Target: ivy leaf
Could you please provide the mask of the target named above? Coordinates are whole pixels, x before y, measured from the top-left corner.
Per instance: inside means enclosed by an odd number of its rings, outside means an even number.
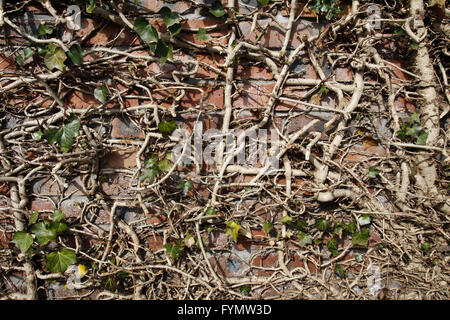
[[[42,131],[39,130],[33,133],[33,138],[35,141],[39,141],[41,140],[43,135]]]
[[[83,61],[82,62],[83,51],[80,45],[76,44],[72,45],[67,53],[68,56],[73,64],[77,66],[81,66]]]
[[[264,7],[265,6],[269,3],[269,0],[258,0],[258,3],[262,6]]]
[[[152,43],[158,41],[158,33],[156,29],[151,25],[150,25],[146,19],[140,16],[135,20],[134,27],[135,31],[144,42]]]
[[[107,95],[108,91],[106,86],[104,85],[100,87],[99,87],[94,90],[94,97],[99,101],[102,103],[105,103],[107,98]]]
[[[333,238],[328,241],[327,246],[328,249],[333,255],[335,257],[339,255],[338,250],[338,243],[337,239]]]
[[[426,145],[426,140],[427,142],[428,135],[425,131],[421,131],[419,135],[417,136],[416,143],[418,145]]]
[[[175,260],[179,257],[181,253],[181,249],[177,246],[176,245],[174,246],[169,243],[166,243],[165,247],[166,251],[167,255],[168,254]]]
[[[160,64],[163,65],[167,60],[172,61],[173,59],[173,47],[171,44],[167,45],[166,44],[163,39],[158,39],[155,50],[154,51],[155,55],[160,58]]]
[[[324,232],[330,229],[331,227],[331,222],[327,220],[323,219],[318,219],[316,223],[316,226],[319,230]]]
[[[216,215],[217,211],[214,209],[209,207],[208,209],[207,207],[206,214],[207,215]]]
[[[158,128],[159,132],[163,133],[161,134],[170,135],[176,128],[176,124],[175,120],[170,120],[172,121],[164,121],[159,123]]]
[[[57,222],[52,222],[49,227],[50,229],[55,231],[57,233],[55,234],[61,233],[67,230],[68,227],[67,226],[65,223]]]
[[[167,172],[168,171],[173,167],[173,163],[169,160],[167,159],[163,159],[165,160],[160,161],[158,165],[159,169],[163,172]]]
[[[242,228],[240,224],[239,224],[234,221],[228,221],[230,222],[226,222],[226,235],[227,235],[231,236],[234,242],[237,242],[238,234],[240,229]]]
[[[418,113],[413,113],[412,115],[411,113],[410,120],[411,122],[415,122],[420,123],[420,114]]]
[[[345,272],[342,267],[343,266],[337,265],[336,265],[334,269],[335,274],[340,278],[345,278]]]
[[[307,227],[307,223],[305,221],[301,220],[296,220],[294,224],[295,224],[295,227],[299,230],[303,230]]]
[[[16,55],[15,60],[18,66],[22,67],[24,63],[24,60],[21,54],[17,54],[19,55]]]
[[[206,29],[202,28],[200,28],[197,33],[196,36],[197,39],[201,41],[208,41],[212,38],[206,33]]]
[[[54,222],[58,222],[65,218],[65,216],[63,212],[59,209],[56,209],[53,214],[52,217],[52,221]]]
[[[419,47],[418,43],[414,41],[413,40],[410,44],[410,48],[414,50],[417,50]]]
[[[88,4],[87,2],[86,5],[86,12],[88,13],[92,13],[94,10],[96,6],[95,1],[96,0],[89,0]]]
[[[38,28],[38,33],[41,38],[45,38],[48,35],[52,34],[54,29],[48,26],[44,23],[41,23]]]
[[[357,229],[357,227],[356,222],[352,221],[352,222],[344,227],[346,231],[350,233],[351,234],[355,233]]]
[[[55,273],[64,273],[70,265],[76,264],[77,260],[75,252],[68,249],[64,248],[59,251],[53,252],[48,255],[46,261],[46,267],[50,272]]]
[[[267,233],[269,234],[274,228],[271,222],[267,221],[262,225],[263,230]]]
[[[174,36],[180,33],[181,31],[181,24],[179,23],[172,25],[169,27],[168,26],[169,33],[170,31],[171,36]]]
[[[283,216],[280,220],[280,222],[287,224],[289,224],[293,222],[293,221],[292,217],[285,215],[287,216]]]
[[[152,184],[156,175],[159,173],[159,170],[157,166],[155,166],[151,168],[143,168],[142,170],[142,174],[140,178],[141,183],[147,179],[148,179],[149,184]]]
[[[32,225],[33,224],[37,222],[35,221],[37,221],[39,217],[39,213],[36,211],[34,211],[30,217],[28,224],[28,225]]]
[[[431,246],[430,243],[426,242],[423,242],[422,247],[423,250],[425,254],[429,252]]]
[[[73,116],[64,124],[59,128],[52,129],[45,131],[45,135],[49,144],[53,144],[58,143],[60,147],[61,151],[66,152],[70,151],[72,147],[74,142],[74,138],[78,136],[79,132],[80,124],[80,120],[76,117]]]
[[[195,245],[195,238],[189,233],[188,233],[183,240],[183,241],[186,246],[186,247],[190,248]]]
[[[305,247],[307,245],[312,244],[312,236],[308,234],[301,231],[298,232],[299,238],[299,244],[301,247]]]
[[[178,188],[182,190],[184,195],[186,196],[189,191],[193,189],[193,185],[192,181],[185,181],[183,180],[179,182]]]
[[[407,136],[404,130],[398,130],[397,133],[397,137],[401,140],[406,140],[407,138]]]
[[[342,234],[344,229],[345,229],[345,224],[342,222],[336,222],[334,225],[333,229],[333,233],[339,237],[340,238],[342,238]]]
[[[322,94],[328,94],[329,90],[326,86],[321,86],[319,92],[317,93]]]
[[[381,172],[381,171],[375,167],[374,166],[370,166],[372,167],[369,167],[369,172],[368,177],[372,179],[377,177],[376,176]]]
[[[32,233],[35,234],[36,237],[40,245],[44,245],[50,241],[55,241],[56,239],[56,231],[53,229],[48,229],[46,225],[42,222],[40,222],[36,224],[31,228]]]
[[[12,241],[18,246],[20,250],[24,253],[30,248],[33,242],[33,238],[31,234],[25,232],[19,231],[15,233]]]
[[[44,58],[44,62],[48,69],[51,71],[56,68],[61,71],[63,71],[64,65],[64,63],[67,58],[67,57],[63,49],[52,44],[49,44],[47,52]]]
[[[179,23],[179,14],[176,12],[172,12],[170,8],[164,6],[164,7],[160,9],[159,14],[162,16],[163,20],[167,27],[169,27]]]
[[[218,0],[214,2],[209,10],[210,13],[214,15],[214,16],[218,18],[224,16],[226,13],[220,1],[218,1]]]
[[[28,47],[23,50],[23,54],[24,60],[26,60],[30,58],[34,55],[35,51],[31,48]]]
[[[416,123],[415,123],[411,126],[406,128],[406,135],[408,135],[412,137],[417,137],[422,128],[421,127],[421,126]]]
[[[368,241],[370,234],[370,230],[367,228],[363,228],[362,227],[361,232],[354,233],[352,236],[352,244],[366,247],[368,243]]]
[[[149,159],[145,161],[144,166],[146,168],[151,168],[157,165],[158,160],[158,156],[154,154],[151,154]]]
[[[370,224],[371,220],[371,219],[370,215],[366,214],[358,218],[358,223],[359,221],[360,226],[362,226]]]

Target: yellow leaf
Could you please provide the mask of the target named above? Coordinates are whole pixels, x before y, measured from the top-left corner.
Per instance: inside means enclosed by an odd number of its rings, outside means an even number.
[[[238,234],[240,229],[242,228],[241,225],[240,225],[234,221],[231,221],[226,223],[226,234],[230,236],[231,236],[235,243],[236,241],[237,243]]]

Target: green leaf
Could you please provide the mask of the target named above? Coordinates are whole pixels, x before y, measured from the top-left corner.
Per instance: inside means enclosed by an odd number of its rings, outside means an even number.
[[[405,35],[405,31],[400,27],[395,27],[394,32],[394,34],[399,35]]]
[[[171,44],[167,45],[166,44],[163,39],[158,39],[155,50],[154,51],[156,56],[160,58],[160,64],[163,65],[167,60],[172,61],[173,59],[173,47]]]
[[[164,121],[159,123],[158,128],[159,132],[166,135],[169,135],[177,128],[175,120],[170,120],[172,121]]]
[[[170,8],[164,6],[164,7],[160,9],[159,14],[162,16],[163,20],[167,27],[169,27],[179,23],[179,14],[175,12],[172,12]]]
[[[183,180],[179,182],[178,187],[178,188],[182,190],[184,195],[186,196],[189,191],[193,189],[193,185],[192,181],[185,181]]]
[[[258,0],[258,3],[262,6],[264,7],[265,6],[269,3],[269,0]]]
[[[381,171],[375,167],[373,166],[372,165],[369,169],[368,177],[372,179],[377,177],[376,176],[381,172]]]
[[[263,230],[267,233],[270,233],[274,228],[271,222],[267,221],[262,225]]]
[[[298,232],[299,238],[299,244],[301,247],[305,247],[307,245],[312,244],[312,236],[301,231]]]
[[[159,160],[157,155],[153,154],[151,154],[148,160],[145,161],[144,166],[146,168],[151,168],[157,165],[158,161]]]
[[[44,23],[41,23],[38,28],[38,33],[41,38],[45,38],[48,35],[52,34],[54,29],[48,26]]]
[[[65,122],[60,128],[52,129],[45,131],[45,135],[49,144],[53,144],[57,143],[60,147],[61,151],[66,152],[70,151],[72,147],[74,142],[74,138],[78,136],[79,132],[80,125],[80,121],[77,117],[73,116]]]
[[[240,290],[241,294],[245,296],[249,296],[250,291],[250,287],[247,285],[245,285],[241,287]]]
[[[41,140],[43,135],[42,131],[39,130],[33,133],[33,138],[35,141],[39,141]]]
[[[342,234],[345,228],[345,224],[343,222],[339,221],[340,222],[336,222],[333,227],[333,233],[339,237],[340,238],[342,238]]]
[[[419,47],[418,43],[417,43],[413,41],[410,43],[410,48],[414,50],[417,50]]]
[[[352,236],[352,244],[366,247],[368,243],[368,241],[370,234],[370,230],[367,228],[363,228],[362,227],[361,232],[354,233]]]
[[[79,66],[81,66],[83,61],[82,62],[83,52],[82,47],[77,44],[73,44],[75,45],[72,45],[67,53],[68,56],[74,65]]]
[[[324,232],[330,229],[331,227],[331,222],[327,220],[323,219],[318,219],[316,223],[316,226],[319,230]]]
[[[356,222],[352,221],[352,222],[344,227],[346,231],[350,233],[351,234],[355,233],[357,229],[357,227]]]
[[[157,166],[153,166],[155,167],[148,168],[144,168],[140,171],[142,171],[142,176],[141,174],[140,181],[142,182],[148,179],[148,183],[151,184],[153,183],[155,177],[159,172],[159,170]]]
[[[323,86],[321,86],[319,92],[317,93],[322,94],[328,94],[329,90],[327,87]]]
[[[421,127],[421,126],[415,123],[410,127],[407,127],[406,130],[406,135],[408,135],[412,137],[417,137],[422,128]]]
[[[67,58],[66,54],[62,48],[58,47],[50,46],[53,44],[49,44],[49,48],[44,58],[44,62],[48,69],[52,71],[52,70],[56,68],[61,71],[63,71],[64,65],[64,63]]]
[[[210,13],[214,15],[214,16],[219,18],[220,17],[224,16],[226,13],[220,1],[215,1],[212,5],[210,9],[209,10]]]
[[[165,247],[166,251],[166,254],[169,254],[172,258],[176,260],[180,255],[182,250],[177,246],[176,245],[174,246],[169,243],[166,243]]]
[[[430,243],[426,242],[423,242],[422,247],[423,250],[425,254],[429,252],[431,246]]]
[[[52,221],[57,222],[58,222],[65,218],[65,216],[63,212],[59,209],[56,209],[53,214],[52,217]]]
[[[56,239],[56,231],[53,229],[48,229],[46,225],[42,222],[39,222],[34,225],[31,229],[32,233],[36,236],[37,240],[40,245],[44,245],[50,241],[55,241]]]
[[[99,87],[94,90],[94,97],[99,101],[102,103],[105,103],[107,98],[108,91],[106,86],[104,85],[100,87]]]
[[[195,245],[196,242],[194,237],[189,233],[188,233],[183,240],[184,245],[189,248],[190,248]]]
[[[17,56],[16,54],[15,60],[18,66],[22,67],[24,63],[24,59],[23,59],[22,55],[18,54]]]
[[[333,238],[328,241],[327,246],[328,249],[333,255],[335,257],[339,255],[338,250],[338,243],[337,239]]]
[[[172,25],[169,27],[168,28],[169,31],[171,36],[174,36],[180,33],[181,31],[181,24],[179,23]]]
[[[409,264],[410,259],[409,255],[405,253],[402,255],[402,258],[403,262],[407,264],[408,262]]]
[[[207,215],[216,215],[217,211],[214,209],[209,207],[208,209],[207,207],[206,214]]]
[[[397,137],[401,140],[406,140],[407,138],[407,136],[404,130],[398,130],[397,133]]]
[[[427,142],[428,135],[425,131],[421,131],[419,135],[417,136],[416,143],[418,145],[426,145],[426,140]]]
[[[144,42],[153,43],[158,41],[158,33],[156,29],[151,25],[150,25],[146,19],[140,16],[135,20],[134,27],[135,31]]]
[[[360,226],[362,226],[370,224],[371,220],[371,219],[370,215],[366,214],[362,215],[362,216],[358,218],[358,222]]]
[[[88,4],[87,2],[86,5],[86,12],[88,13],[92,13],[94,10],[96,6],[95,1],[96,0],[89,0]]]
[[[234,221],[228,221],[230,222],[226,222],[226,235],[227,235],[231,236],[234,242],[237,242],[238,234],[240,229],[242,228],[240,224],[239,224]]]
[[[166,172],[170,170],[173,166],[173,163],[167,159],[163,159],[163,160],[159,162],[158,166],[159,168],[162,172]]]
[[[77,260],[75,252],[71,250],[65,248],[58,251],[48,254],[46,261],[46,267],[50,272],[55,273],[64,273],[70,265],[76,264]]]
[[[20,250],[24,253],[30,248],[33,242],[33,238],[31,234],[25,232],[19,231],[15,233],[12,241],[18,246]]]
[[[68,226],[64,223],[60,222],[52,222],[49,227],[51,229],[49,230],[54,230],[56,234],[61,233],[67,230]]]
[[[413,113],[412,115],[411,113],[410,120],[411,122],[415,122],[420,123],[420,114],[418,113]]]
[[[28,47],[23,50],[24,60],[26,60],[30,58],[34,55],[35,51],[31,48]]]
[[[294,222],[295,227],[299,230],[303,230],[307,228],[307,223],[304,221],[299,219]]]
[[[280,222],[287,224],[292,223],[293,221],[292,217],[285,215],[287,216],[283,216],[280,220]]]
[[[345,272],[342,267],[343,266],[337,265],[336,265],[334,269],[335,274],[340,278],[345,278]]]
[[[28,225],[32,225],[32,224],[36,223],[39,217],[39,213],[36,211],[34,211],[30,217],[29,220]]]
[[[206,33],[206,29],[202,28],[200,28],[197,33],[196,36],[197,39],[201,41],[208,41],[212,38]]]

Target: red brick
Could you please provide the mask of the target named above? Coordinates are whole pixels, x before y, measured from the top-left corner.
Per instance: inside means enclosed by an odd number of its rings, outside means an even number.
[[[240,60],[236,69],[235,78],[245,80],[251,79],[264,80],[273,80],[273,75],[271,71],[261,65],[261,66],[256,65],[252,62],[244,60]]]
[[[285,32],[276,25],[272,25],[267,28],[264,34],[260,39],[258,43],[264,47],[274,48],[278,48],[282,47],[284,42],[285,36]],[[289,47],[292,48],[297,48],[302,42],[300,39],[304,36],[311,37],[312,35],[313,28],[311,25],[307,25],[299,23],[295,26],[294,26]],[[238,24],[242,32],[245,39],[251,42],[255,43],[257,38],[260,33],[259,31],[255,32],[251,32],[252,22],[245,21]],[[264,26],[266,22],[261,22],[262,26]]]
[[[258,267],[273,268],[277,268],[278,266],[278,254],[276,253],[262,253],[257,255],[253,258],[253,259],[251,263],[252,266]],[[253,273],[254,271],[259,276],[269,276],[275,272],[271,270],[253,269]]]
[[[147,237],[147,244],[150,250],[154,252],[155,252],[164,248],[163,238],[164,237],[155,235],[151,235]]]
[[[233,107],[238,108],[261,108],[261,110],[265,107],[269,100],[271,94],[274,87],[274,83],[266,83],[255,81],[250,83],[238,84],[239,93],[234,96],[233,101]]]

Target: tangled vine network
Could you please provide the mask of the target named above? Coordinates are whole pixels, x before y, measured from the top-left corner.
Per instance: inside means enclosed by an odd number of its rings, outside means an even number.
[[[444,1],[405,0],[389,1],[266,0],[250,1],[133,1],[115,0],[53,1],[48,0],[0,1],[0,298],[5,299],[429,299],[449,299],[449,160],[448,153],[450,96],[447,74],[449,67],[450,12]],[[199,121],[217,130],[216,161],[212,165],[195,160],[188,165],[175,158],[172,149],[182,141],[173,132],[180,127],[189,128],[194,141],[193,124]],[[236,154],[250,152],[244,136],[261,129],[275,131],[279,148],[268,150],[280,165],[274,172],[263,162],[251,166],[235,163]],[[229,149],[224,138],[237,130],[243,132]],[[47,21],[24,22],[30,14],[50,17]],[[259,70],[260,81],[251,80],[254,70]],[[77,28],[78,21],[91,27]]]

